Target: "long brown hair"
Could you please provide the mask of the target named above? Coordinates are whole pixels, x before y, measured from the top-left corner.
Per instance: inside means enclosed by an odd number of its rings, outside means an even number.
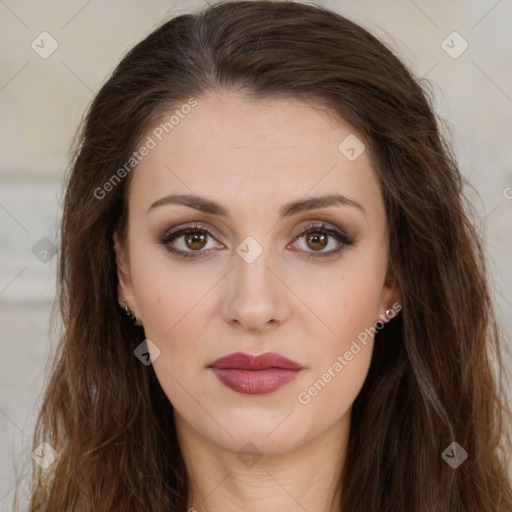
[[[293,2],[243,1],[218,3],[198,13],[179,16],[163,24],[127,54],[94,99],[76,143],[76,151],[67,181],[60,238],[58,306],[63,328],[36,425],[32,449],[47,441],[59,455],[46,471],[33,462],[30,511],[186,511],[189,485],[173,422],[173,407],[158,383],[152,366],[143,366],[134,356],[134,350],[144,339],[143,327],[135,326],[118,306],[116,264],[111,237],[117,228],[126,243],[126,198],[133,169],[125,167],[150,127],[166,112],[214,90],[230,90],[251,98],[288,97],[323,105],[349,123],[363,136],[382,189],[388,217],[390,243],[389,260],[403,297],[403,312],[376,334],[374,353],[367,379],[353,406],[348,452],[340,484],[342,512],[511,512],[512,497],[507,458],[511,444],[506,422],[511,413],[505,404],[500,337],[491,302],[481,238],[472,220],[461,174],[432,107],[432,94],[426,81],[414,78],[394,53],[362,27],[327,9]],[[454,441],[469,454],[456,469],[443,455]],[[116,173],[123,178],[104,186]]]

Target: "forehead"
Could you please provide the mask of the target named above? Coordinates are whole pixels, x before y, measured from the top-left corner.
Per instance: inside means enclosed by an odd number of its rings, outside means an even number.
[[[350,125],[336,118],[321,106],[292,99],[248,100],[234,94],[212,94],[197,99],[196,107],[181,110],[178,105],[162,117],[162,122],[152,127],[145,136],[145,140],[151,139],[153,148],[142,159],[135,170],[130,190],[130,204],[136,207],[146,207],[163,195],[173,193],[195,194],[215,198],[227,197],[239,205],[241,214],[249,214],[263,208],[269,208],[274,201],[277,209],[282,203],[308,195],[335,193],[356,196],[359,202],[379,206],[380,188],[361,139]]]

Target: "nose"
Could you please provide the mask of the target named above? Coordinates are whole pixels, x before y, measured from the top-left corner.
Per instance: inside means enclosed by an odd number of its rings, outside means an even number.
[[[249,263],[235,253],[233,257],[233,268],[228,274],[225,285],[227,289],[222,307],[222,314],[224,321],[234,326],[243,327],[248,331],[257,332],[277,327],[285,321],[289,314],[289,308],[287,301],[290,293],[287,289],[283,279],[275,269],[265,250],[256,260]]]

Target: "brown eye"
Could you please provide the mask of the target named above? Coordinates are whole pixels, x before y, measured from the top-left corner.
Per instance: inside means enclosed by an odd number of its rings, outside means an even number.
[[[175,228],[160,236],[159,241],[170,252],[184,258],[201,258],[213,253],[210,249],[224,248],[222,244],[208,248],[208,242],[218,239],[218,235],[214,235],[210,232],[210,228],[205,228],[195,224]],[[354,241],[338,228],[331,227],[323,223],[319,225],[311,225],[296,235],[295,249],[307,256],[314,257],[325,257],[334,256],[341,252],[345,246],[354,245]]]
[[[305,240],[309,247],[315,251],[324,249],[328,244],[328,237],[325,233],[317,232],[310,232],[306,235]]]
[[[192,232],[192,234],[188,234],[184,235],[184,241],[187,247],[193,250],[199,250],[203,249],[207,242],[207,237],[205,233],[197,231],[198,232]]]
[[[211,243],[217,238],[210,231],[210,230],[194,224],[195,225],[182,226],[173,229],[162,235],[159,240],[161,244],[165,246],[168,251],[184,258],[192,258],[201,257],[212,251],[208,251],[216,246],[209,247],[209,242]]]
[[[340,253],[345,246],[354,245],[354,241],[340,229],[335,227],[331,227],[324,223],[320,225],[311,225],[296,235],[295,247],[297,248],[308,257],[325,257],[334,256]]]

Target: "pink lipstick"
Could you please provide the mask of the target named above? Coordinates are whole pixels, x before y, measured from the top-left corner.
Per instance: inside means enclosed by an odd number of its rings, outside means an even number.
[[[209,366],[222,384],[239,393],[252,395],[272,393],[293,380],[304,368],[297,363],[279,354],[270,352],[255,356],[241,352],[237,352],[223,357],[217,360]]]

